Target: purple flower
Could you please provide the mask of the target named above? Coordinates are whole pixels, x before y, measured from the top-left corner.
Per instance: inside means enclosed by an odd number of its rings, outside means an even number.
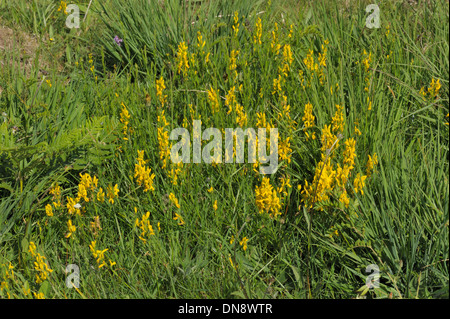
[[[114,40],[119,47],[120,47],[122,42],[123,42],[123,39],[121,39],[116,35],[114,38]]]

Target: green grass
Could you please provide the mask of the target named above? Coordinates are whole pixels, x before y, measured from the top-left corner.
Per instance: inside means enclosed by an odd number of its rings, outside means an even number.
[[[0,268],[1,298],[31,298],[39,291],[47,298],[356,298],[448,298],[449,153],[448,100],[449,86],[448,1],[422,2],[412,6],[402,1],[380,2],[381,29],[364,28],[368,1],[346,2],[276,1],[255,3],[251,1],[203,1],[199,7],[181,6],[170,0],[166,8],[149,1],[94,1],[80,30],[64,28],[65,17],[55,1],[0,1],[0,23],[36,35],[40,41],[32,67],[25,68],[16,50],[0,50],[0,108],[0,172]],[[175,185],[168,168],[164,168],[159,154],[158,119],[163,109],[168,123],[167,131],[182,126],[185,118],[192,133],[192,120],[201,118],[203,127],[238,127],[236,109],[229,113],[224,98],[233,85],[247,117],[247,127],[256,127],[257,113],[263,112],[279,130],[282,142],[290,136],[291,161],[283,160],[277,173],[269,177],[274,188],[281,186],[280,177],[289,177],[292,186],[283,197],[281,213],[276,219],[257,211],[255,190],[264,177],[254,172],[252,164],[184,164]],[[331,123],[338,104],[344,107],[345,127],[337,150],[332,153],[333,168],[344,159],[344,140],[356,139],[356,162],[346,188],[351,201],[347,208],[339,200],[338,189],[329,194],[330,200],[305,206],[298,185],[311,184],[321,156],[322,127]],[[81,173],[98,177],[98,187],[88,202],[80,200],[84,211],[80,216],[67,213],[67,197],[76,198]],[[290,117],[297,123],[292,130],[281,100],[272,90],[283,62],[283,45],[290,44],[294,60],[282,86],[290,108]],[[139,150],[144,150],[146,163],[154,177],[154,191],[144,192],[133,174]],[[316,62],[325,40],[329,40],[323,83],[303,62],[311,48]],[[43,283],[36,283],[35,258],[28,251],[32,241],[53,271]],[[377,154],[379,162],[362,192],[354,193],[353,181],[357,173],[365,174],[368,155]],[[177,72],[176,55],[178,44],[185,40],[189,54],[197,54],[185,76]],[[309,101],[313,106],[316,140],[308,140],[303,131],[304,108]],[[380,269],[380,287],[361,294],[366,282],[366,267],[375,263]],[[66,265],[77,264],[81,272],[80,290],[66,288]],[[49,191],[56,182],[62,187],[61,209],[53,208],[54,217],[46,216],[45,207],[54,201]],[[147,212],[155,234],[143,242],[135,222]],[[99,186],[105,191],[116,183],[120,191],[113,204],[95,199]],[[441,87],[437,97],[423,97],[419,90],[428,88],[432,79],[440,79]],[[166,83],[167,104],[161,107],[155,84],[162,76]],[[212,112],[207,92],[212,87],[219,93],[220,112]],[[98,250],[105,250],[105,265],[101,269],[88,246],[94,241]],[[271,45],[274,22],[278,20],[280,53],[274,54]],[[262,46],[253,43],[257,16],[263,20]],[[126,141],[123,137],[122,102],[130,113]],[[239,50],[236,79],[229,58],[232,50]],[[43,75],[39,57],[58,64]],[[233,36],[233,14],[239,10],[239,35]],[[196,46],[198,30],[206,41],[203,50]],[[368,70],[363,65],[364,51],[372,55]],[[100,217],[101,230],[92,231],[90,224]],[[77,230],[67,239],[69,218]],[[179,199],[180,209],[170,202],[170,192]],[[89,2],[84,1],[80,9],[82,21]],[[113,40],[115,34],[125,41],[120,48]],[[179,225],[174,213],[181,215],[185,225]],[[305,88],[301,84],[299,70],[303,71]],[[239,242],[247,236],[247,250]],[[362,135],[355,135],[355,121]],[[11,262],[15,276],[7,269]],[[293,23],[292,39],[287,36]],[[373,107],[368,111],[368,97]],[[193,17],[199,22],[189,25]]]

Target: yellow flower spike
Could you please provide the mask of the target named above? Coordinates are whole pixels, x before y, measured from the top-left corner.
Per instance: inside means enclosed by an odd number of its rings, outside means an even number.
[[[68,14],[67,9],[67,3],[63,1],[62,2],[61,0],[60,5],[57,10],[58,12],[63,11],[66,16]]]
[[[262,22],[260,17],[258,17],[258,18],[255,25],[255,33],[253,37],[254,43],[260,45],[262,44],[261,38],[262,34]]]
[[[291,162],[292,151],[290,141],[290,137],[287,137],[285,140],[278,144],[278,148],[279,158],[281,160],[286,160],[288,164],[289,163]]]
[[[183,76],[187,76],[187,73],[189,69],[189,63],[187,53],[188,47],[187,47],[185,42],[181,42],[178,46],[177,55],[176,57],[177,71],[178,74],[183,73]]]
[[[71,220],[70,219],[67,223],[68,229],[70,231],[66,234],[65,238],[67,238],[71,237],[74,232],[76,231],[76,227],[73,225]]]
[[[114,204],[114,198],[118,197],[119,189],[117,184],[116,183],[114,187],[113,187],[110,185],[108,186],[107,191],[107,196],[109,199],[109,203]]]
[[[354,185],[355,193],[361,192],[361,195],[364,195],[363,189],[365,186],[365,181],[367,177],[366,175],[361,176],[359,172],[354,180]]]
[[[336,106],[337,110],[336,110],[335,114],[332,119],[332,131],[334,132],[338,132],[342,133],[344,129],[345,123],[343,108],[343,106],[337,105]]]
[[[218,208],[217,201],[216,199],[213,204],[213,207],[214,211],[217,211]]]
[[[431,98],[433,98],[437,96],[441,87],[440,81],[439,79],[435,80],[433,77],[432,80],[429,86],[428,91],[430,95]]]
[[[312,109],[313,107],[311,103],[307,103],[305,106],[304,113],[302,120],[304,124],[304,125],[303,129],[307,137],[308,140],[310,136],[306,130],[310,128],[314,127],[315,115],[314,117]],[[312,139],[315,139],[315,135],[314,138]]]
[[[37,292],[33,292],[33,294],[36,300],[37,299],[45,299],[45,295],[41,292],[35,293]]]
[[[47,264],[44,260],[45,260],[45,257],[40,255],[38,252],[36,256],[36,260],[34,263],[35,269],[38,273],[36,275],[36,283],[40,284],[41,283],[48,278],[48,276],[53,270],[49,268]]]
[[[238,35],[239,29],[240,24],[238,22],[239,20],[238,13],[236,10],[234,13],[234,23],[232,27],[232,28],[234,32],[234,36],[236,37]]]
[[[97,193],[97,200],[102,203],[104,202],[105,198],[105,194],[102,188],[100,187]]]
[[[255,190],[256,204],[258,208],[260,213],[266,212],[272,217],[276,217],[281,214],[280,212],[281,206],[277,191],[273,187],[270,183],[270,179],[266,177],[263,177],[262,181],[260,186],[256,186]]]
[[[229,261],[232,267],[236,270],[236,269],[238,266],[239,265],[234,265],[233,261],[232,260],[231,255],[229,255]]]
[[[355,151],[356,147],[356,143],[355,139],[351,138],[349,138],[344,142],[345,148],[343,155],[344,157],[344,166],[351,168],[349,169],[353,169],[355,162],[356,155]]]
[[[169,195],[169,199],[177,208],[181,208],[180,207],[178,200],[174,194],[172,193],[170,193]]]
[[[239,245],[243,246],[243,247],[244,252],[247,248],[248,237],[247,239],[247,237],[243,237],[241,241],[240,240]]]
[[[154,177],[155,179],[155,173],[151,174],[151,169],[146,167],[145,164],[144,155],[144,151],[139,151],[138,149],[138,156],[136,160],[138,161],[138,164],[135,164],[135,172],[134,177],[139,186],[144,186],[144,192],[150,191],[154,191],[155,189],[153,185]]]
[[[219,98],[218,95],[217,91],[215,91],[211,86],[211,89],[207,91],[208,93],[208,100],[211,106],[212,112],[213,114],[219,112],[220,106]]]
[[[372,155],[368,155],[368,160],[366,166],[366,174],[369,178],[370,177],[372,172],[373,172],[374,168],[378,163],[378,158],[376,153],[375,153],[371,156]]]
[[[182,217],[177,213],[175,213],[175,218],[174,216],[173,220],[178,220],[178,225],[180,225],[180,226],[185,224],[185,223]]]
[[[198,31],[197,34],[197,47],[201,49],[205,46],[206,42],[206,41],[203,40],[203,37],[200,31]]]
[[[34,242],[29,242],[29,247],[28,251],[31,255],[33,258],[36,254],[36,248],[37,248]]]
[[[53,215],[52,205],[51,204],[47,204],[45,208],[46,215],[50,217],[54,216]]]
[[[346,192],[344,192],[346,191],[342,192],[339,198],[339,201],[344,204],[347,209],[349,206],[350,201],[348,197]]]
[[[160,79],[157,79],[156,82],[156,93],[159,100],[161,104],[161,106],[164,106],[167,101],[167,95],[164,95],[164,89],[166,89],[165,83],[163,78],[161,75]]]

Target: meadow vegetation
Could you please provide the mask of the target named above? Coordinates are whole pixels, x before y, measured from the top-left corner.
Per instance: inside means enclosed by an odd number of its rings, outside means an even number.
[[[379,1],[381,28],[365,28],[367,1],[255,1],[245,0],[157,1],[135,0],[78,1],[81,28],[66,28],[67,2],[50,0],[0,0],[0,298],[448,298],[449,266],[449,1]],[[260,175],[260,163],[226,163],[222,156],[212,163],[172,163],[170,131],[181,126],[192,133],[194,120],[201,120],[203,128],[278,128],[278,169],[275,174]],[[75,263],[80,269],[80,287],[66,287],[66,266]],[[374,263],[379,269],[380,287],[368,290],[366,268]]]

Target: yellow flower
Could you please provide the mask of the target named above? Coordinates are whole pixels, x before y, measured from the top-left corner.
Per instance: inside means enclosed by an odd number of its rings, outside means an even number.
[[[433,98],[438,95],[439,91],[441,87],[440,80],[438,79],[436,80],[433,78],[429,86],[428,91],[431,97]]]
[[[274,29],[271,33],[272,37],[271,45],[272,53],[275,53],[273,54],[278,55],[281,48],[281,46],[279,42],[278,27],[278,25],[275,21],[274,25]]]
[[[343,153],[344,159],[344,166],[346,166],[350,168],[348,169],[353,169],[355,161],[356,153],[355,155],[356,142],[353,138],[349,138],[344,142],[345,148],[345,149]]]
[[[78,194],[77,198],[83,198],[85,202],[89,202],[89,198],[87,197],[87,193],[86,186],[82,183],[81,182],[78,186]]]
[[[187,54],[188,47],[186,46],[185,42],[181,42],[178,46],[177,54],[176,58],[177,66],[177,71],[179,75],[182,71],[184,76],[186,76],[189,68],[189,63],[188,59]]]
[[[278,145],[278,151],[280,160],[286,160],[289,164],[291,161],[291,156],[292,150],[290,146],[290,137],[288,137]]]
[[[123,129],[124,140],[128,140],[128,138],[126,137],[129,132],[128,126],[130,117],[131,117],[124,103],[123,102],[121,103],[122,109],[122,110],[120,114],[120,121],[123,125]]]
[[[162,168],[165,169],[170,156],[169,141],[169,133],[166,129],[166,127],[170,125],[169,124],[166,120],[166,118],[164,114],[164,110],[162,110],[160,114],[157,118],[158,125],[157,130],[157,135],[159,150],[160,159],[162,162]]]
[[[331,152],[333,147],[333,149],[339,148],[338,147],[339,142],[337,140],[337,136],[331,133],[331,125],[324,125],[324,127],[322,130],[321,140],[322,144],[322,149],[321,147],[322,152],[328,151]]]
[[[254,43],[257,44],[261,45],[262,44],[261,40],[262,32],[262,22],[260,17],[258,17],[258,18],[255,25],[255,33],[253,37]]]
[[[377,155],[375,152],[372,156],[368,155],[368,160],[366,166],[366,174],[368,177],[371,176],[372,171],[374,170],[374,165],[375,167],[378,163],[378,160]]]
[[[329,193],[333,190],[334,186],[334,181],[336,173],[331,162],[331,158],[328,158],[327,162],[324,164],[325,157],[322,153],[322,160],[317,164],[313,181],[310,186],[306,180],[305,185],[302,191],[302,201],[309,204],[310,209],[314,203],[323,201],[327,201],[329,198]],[[323,211],[323,208],[319,209]]]
[[[247,237],[243,237],[241,241],[239,243],[242,247],[243,245],[243,247],[244,252],[247,248],[248,237],[247,239]]]
[[[345,121],[344,117],[343,106],[336,105],[336,107],[337,109],[335,114],[332,119],[332,131],[335,132],[340,132],[342,133],[344,129]]]
[[[213,114],[218,112],[220,108],[220,104],[217,91],[215,91],[211,86],[211,89],[207,91],[208,93],[208,100],[211,106],[212,112]]]
[[[34,262],[35,268],[35,269],[38,273],[36,275],[36,283],[40,284],[41,283],[47,279],[49,274],[54,270],[50,269],[45,261],[45,257],[40,255],[38,252],[36,256],[36,261]]]
[[[230,254],[229,259],[230,263],[233,268],[236,269],[238,265],[234,265],[233,261],[232,260],[232,259]]]
[[[185,223],[182,217],[177,213],[175,213],[175,217],[172,219],[180,221],[178,223],[179,226],[180,224],[180,226],[185,224]]]
[[[149,221],[150,213],[151,212],[147,212],[146,214],[142,216],[141,221],[137,218],[135,222],[135,226],[139,227],[141,230],[141,235],[138,237],[145,243],[147,240],[146,236],[150,236],[155,235],[153,228]]]
[[[45,208],[46,215],[50,217],[53,216],[52,206],[51,204],[47,204]]]
[[[238,13],[236,10],[234,13],[234,23],[232,27],[234,32],[234,34],[236,37],[239,31],[239,27],[241,25],[237,22],[239,21]]]
[[[290,26],[290,30],[288,36],[290,38],[292,38],[294,30],[294,26],[292,23]]]
[[[226,114],[230,114],[232,112],[233,108],[237,102],[235,94],[235,86],[232,86],[225,97],[225,105],[229,107],[229,109]]]
[[[327,51],[327,46],[329,42],[328,40],[325,40],[321,47],[322,49],[322,53],[319,53],[318,59],[319,65],[319,66],[326,67]]]
[[[311,103],[307,103],[305,106],[304,113],[302,120],[304,124],[304,128],[303,129],[307,135],[308,137],[306,130],[314,126],[315,117],[313,114],[312,109],[313,107]]]
[[[357,193],[360,191],[362,195],[364,194],[363,189],[365,186],[365,179],[368,177],[365,175],[361,176],[359,172],[354,180],[354,185],[355,193]]]
[[[276,217],[281,214],[280,212],[281,206],[280,199],[278,196],[277,192],[270,183],[270,179],[266,177],[263,177],[262,181],[260,186],[256,186],[255,190],[256,204],[259,210],[259,213],[266,212],[272,217]]]
[[[364,65],[366,73],[367,72],[368,72],[370,67],[370,63],[372,60],[372,53],[367,53],[367,52],[365,49],[363,52],[364,59],[363,57],[362,64]]]
[[[172,193],[170,193],[169,195],[169,199],[177,208],[181,208],[180,207],[178,200],[174,194]]]
[[[144,185],[144,192],[150,191],[148,190],[154,191],[155,189],[153,185],[153,181],[155,177],[155,174],[151,174],[151,169],[146,167],[145,165],[145,161],[143,160],[144,152],[143,150],[141,151],[138,150],[138,159],[137,157],[138,164],[135,164],[135,173],[134,177],[137,178],[137,182],[140,186]]]
[[[96,241],[92,241],[90,245],[89,246],[90,249],[94,258],[96,258],[96,261],[98,265],[98,268],[101,268],[106,265],[106,263],[104,259],[104,255],[107,250],[108,252],[108,249],[101,250],[97,250],[96,247]]]
[[[229,61],[229,70],[231,71],[235,71],[237,67],[237,63],[236,65],[237,59],[238,54],[239,56],[239,51],[237,50],[232,50],[230,54]]]
[[[166,88],[164,80],[162,76],[161,76],[159,80],[156,80],[156,90],[157,96],[162,106],[164,106],[167,100],[167,95],[164,95],[164,89]]]
[[[206,42],[206,41],[203,40],[203,37],[200,31],[198,31],[197,34],[197,47],[201,49],[205,46]]]
[[[273,79],[273,88],[272,95],[279,94],[279,96],[283,95],[282,84],[282,78],[280,74],[279,73],[278,78]]]
[[[346,208],[348,208],[350,201],[347,195],[347,192],[345,191],[343,191],[340,196],[339,199],[340,202],[344,204]]]
[[[68,229],[70,231],[66,234],[65,238],[67,238],[71,237],[74,232],[76,231],[76,227],[73,225],[71,220],[70,219],[67,223]]]
[[[60,4],[59,8],[57,9],[58,13],[59,11],[63,11],[66,16],[68,14],[67,9],[67,3],[63,1],[61,1]]]
[[[75,199],[70,197],[66,197],[67,201],[66,207],[67,207],[69,214],[71,214],[71,215],[75,213],[80,216],[81,212],[79,208],[79,203],[78,205],[79,198],[75,198]]]
[[[117,197],[118,197],[119,189],[117,184],[116,183],[114,187],[113,187],[110,185],[108,186],[107,191],[107,197],[109,198],[109,202],[112,204],[114,204],[114,198]]]
[[[285,76],[287,76],[294,59],[293,59],[291,47],[289,44],[285,44],[283,48],[283,65],[280,69],[280,73],[284,75]]]
[[[97,199],[98,201],[103,203],[105,199],[105,194],[102,188],[100,187],[97,194]]]
[[[41,292],[35,293],[37,292],[33,292],[35,298],[38,299],[45,299],[45,295]]]
[[[213,202],[213,207],[214,211],[217,211],[218,208],[217,201],[216,199],[214,203]]]
[[[313,71],[317,71],[318,69],[318,64],[316,63],[314,63],[314,53],[312,49],[308,50],[308,54],[307,54],[306,58],[303,59],[303,61],[308,70]]]
[[[29,248],[28,252],[30,252],[30,254],[34,257],[36,254],[36,248],[37,248],[35,244],[33,243],[35,242],[29,242]]]

